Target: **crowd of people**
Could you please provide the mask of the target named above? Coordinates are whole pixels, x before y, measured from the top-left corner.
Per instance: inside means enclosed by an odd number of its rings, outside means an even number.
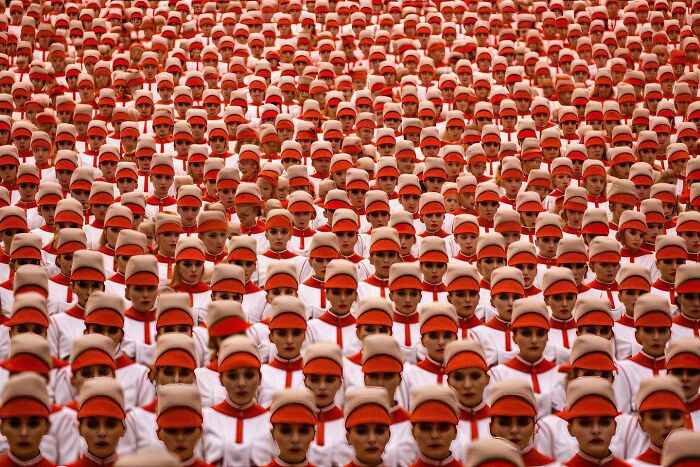
[[[550,465],[600,467],[700,465],[700,101],[700,0],[443,0],[73,0],[9,0],[0,9],[0,467],[262,466],[515,467]]]

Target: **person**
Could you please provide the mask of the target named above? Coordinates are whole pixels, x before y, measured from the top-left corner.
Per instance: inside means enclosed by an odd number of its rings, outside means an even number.
[[[406,360],[410,363],[416,363],[418,359],[418,350],[420,338],[420,319],[418,311],[418,307],[422,299],[422,274],[418,263],[403,263],[393,264],[390,269],[389,282],[389,297],[393,306],[392,324],[392,334],[400,343]]]
[[[68,467],[88,467],[96,465],[106,465],[115,461],[118,441],[124,436],[125,428],[124,420],[126,416],[122,390],[119,384],[115,379],[107,377],[97,377],[85,382],[80,391],[78,398],[78,429],[87,446],[87,452],[75,462],[71,463]]]
[[[10,378],[0,392],[0,433],[7,439],[8,450],[0,456],[0,465],[24,465],[34,467],[52,467],[56,465],[44,458],[40,449],[40,445],[43,438],[48,432],[50,427],[49,416],[51,405],[47,386],[39,375],[32,372],[24,372]]]
[[[684,428],[686,416],[686,405],[680,382],[670,375],[644,379],[640,383],[636,404],[638,410],[639,424],[641,428],[649,438],[649,444],[645,451],[633,459],[627,461],[632,465],[660,465],[663,445],[669,434],[673,431]]]
[[[583,376],[569,383],[566,394],[567,404],[563,416],[568,421],[568,431],[578,441],[578,452],[563,464],[570,467],[597,465],[603,465],[613,467],[626,467],[630,465],[614,455],[609,448],[617,427],[615,419],[619,414],[616,404],[613,388],[610,382],[598,377]]]
[[[308,346],[304,354],[304,386],[314,393],[318,413],[317,417],[316,436],[308,452],[309,461],[316,465],[343,465],[350,461],[352,454],[349,448],[344,425],[344,412],[336,403],[337,399],[342,399],[343,373],[343,362],[342,351],[336,344],[329,342],[318,342]]]
[[[686,462],[691,464],[700,461],[700,453],[697,442],[700,441],[700,434],[694,431],[688,430],[676,430],[669,435],[663,447],[661,461],[662,466],[673,466],[684,465]]]
[[[488,437],[489,431],[490,415],[489,408],[484,393],[490,379],[483,351],[477,342],[467,339],[450,342],[445,348],[445,370],[448,376],[447,383],[456,393],[459,412],[458,434],[453,446],[456,457],[464,462],[467,449],[474,441]]]
[[[466,454],[466,458],[464,462],[464,467],[484,467],[496,463],[505,467],[522,467],[525,465],[518,449],[513,443],[501,438],[485,438],[476,441],[472,444]]]
[[[301,351],[306,339],[307,324],[305,308],[298,298],[289,296],[280,296],[274,298],[271,304],[271,309],[268,326],[270,334],[269,338],[274,350],[273,354],[268,362],[261,367],[262,380],[258,394],[258,402],[262,405],[268,407],[271,402],[272,394],[278,389],[299,387],[303,385],[304,375],[302,371],[303,363]]]
[[[159,392],[156,416],[158,440],[162,441],[168,451],[178,457],[182,465],[197,467],[210,467],[210,465],[195,455],[195,450],[202,436],[202,425],[203,421],[200,395],[195,385],[174,383],[164,385]]]
[[[289,464],[304,467],[314,467],[308,459],[308,450],[316,435],[316,428],[315,404],[313,392],[306,388],[278,390],[273,396],[273,400],[270,410],[270,422],[269,435],[275,447],[275,454],[266,467],[281,467]]]
[[[558,377],[557,364],[544,356],[550,329],[547,307],[544,303],[532,298],[526,298],[514,301],[511,323],[514,344],[517,345],[517,352],[514,357],[492,368],[489,372],[493,382],[497,382],[512,378],[519,378],[525,380],[532,388],[537,400],[538,415],[543,416],[552,412],[552,392],[557,383]]]
[[[213,406],[202,408],[202,450],[205,462],[215,465],[246,465],[254,463],[256,452],[253,444],[266,433],[270,426],[270,412],[255,402],[255,396],[261,381],[260,358],[256,344],[247,336],[231,336],[222,341],[218,354],[218,366],[221,382],[226,392],[226,398]]]
[[[550,465],[554,460],[539,452],[533,445],[533,437],[536,426],[537,406],[535,399],[535,395],[527,382],[517,378],[509,378],[498,382],[490,386],[489,413],[491,417],[490,424],[490,432],[493,437],[507,439],[515,444],[520,450],[524,462],[526,466]]]
[[[700,352],[700,341],[692,337],[681,337],[670,340],[666,353],[666,369],[668,374],[676,378],[680,381],[686,402],[687,415],[686,426],[689,428],[700,426],[700,406],[698,392],[700,388],[700,367],[698,367]]]
[[[347,467],[357,467],[361,466],[376,467],[384,464],[383,459],[385,448],[391,437],[391,432],[390,428],[391,422],[388,394],[383,388],[354,388],[346,393],[344,426],[346,433],[347,442],[353,450],[353,459],[344,466]]]
[[[411,465],[411,467],[427,467],[437,465],[451,467],[461,467],[462,463],[456,459],[451,450],[451,445],[457,435],[458,416],[456,396],[453,390],[449,387],[429,384],[415,388],[411,395],[411,431],[419,451],[419,456]]]

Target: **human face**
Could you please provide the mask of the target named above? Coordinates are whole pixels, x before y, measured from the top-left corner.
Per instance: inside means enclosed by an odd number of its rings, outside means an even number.
[[[545,297],[545,301],[552,311],[552,315],[557,319],[566,320],[570,318],[577,299],[576,295],[572,293],[568,293],[564,294],[556,294]]]
[[[578,442],[580,451],[589,456],[599,459],[605,459],[609,454],[609,445],[616,431],[616,422],[614,417],[579,417],[575,418],[569,422],[568,431]]]
[[[104,291],[104,283],[99,281],[81,280],[76,281],[72,281],[72,288],[77,297],[79,305],[84,307],[88,299],[91,294],[97,291]]]
[[[476,204],[479,215],[484,221],[489,222],[493,220],[500,204],[496,201],[483,201],[481,202],[477,202]]]
[[[366,465],[374,466],[382,464],[382,458],[386,445],[389,441],[391,432],[388,425],[371,423],[373,424],[362,424],[351,427],[347,432],[346,437],[348,442],[352,447],[358,461]]]
[[[346,256],[351,256],[354,252],[354,248],[357,242],[358,236],[357,232],[337,232],[336,236],[338,239],[339,244],[341,253]]]
[[[588,177],[584,180],[584,186],[587,190],[592,196],[598,196],[602,194],[605,187],[606,183],[605,179],[601,176],[597,175],[593,175]]]
[[[457,339],[457,335],[455,332],[445,331],[432,331],[421,335],[421,341],[425,348],[429,357],[434,361],[442,363],[444,359],[444,350],[448,343]]]
[[[441,262],[427,261],[429,262],[421,262],[420,267],[423,277],[425,281],[431,284],[437,284],[441,283],[447,268],[447,263]]]
[[[677,299],[681,312],[686,316],[691,319],[700,319],[700,293],[684,293],[680,294],[677,294]]]
[[[270,340],[276,347],[278,357],[285,360],[291,360],[297,358],[300,354],[301,348],[305,338],[305,332],[301,329],[285,329],[273,329],[270,333]]]
[[[645,233],[639,230],[635,229],[625,229],[622,233],[622,241],[623,245],[633,252],[638,251],[641,247],[642,243],[644,240]]]
[[[668,370],[668,373],[680,380],[686,399],[690,399],[698,394],[700,387],[700,369],[690,368],[674,368]]]
[[[305,386],[313,392],[316,400],[316,406],[320,409],[327,407],[334,403],[335,396],[342,384],[342,378],[335,375],[329,375],[307,374],[304,380]]]
[[[289,229],[281,227],[271,227],[265,231],[265,236],[268,241],[270,246],[270,250],[274,252],[282,252],[287,249],[287,245],[291,237],[291,233]]]
[[[560,239],[561,238],[548,236],[535,239],[538,252],[540,255],[546,258],[553,258],[556,256],[556,252]]]
[[[452,442],[456,437],[457,431],[456,426],[448,423],[420,422],[412,424],[412,433],[421,454],[430,459],[437,460],[443,460],[450,456],[450,446]]]
[[[203,273],[204,265],[204,261],[187,260],[177,261],[177,267],[178,265],[181,280],[186,283],[191,284],[195,284],[200,281]]]
[[[442,227],[444,221],[445,215],[442,213],[432,213],[430,214],[424,214],[420,216],[421,220],[425,224],[426,231],[431,232],[435,232],[439,231]]]
[[[460,248],[460,252],[465,255],[469,256],[474,254],[476,250],[476,246],[477,236],[473,234],[459,234],[455,236],[455,239]]]
[[[499,293],[491,297],[491,303],[496,309],[498,315],[502,320],[510,322],[512,314],[513,305],[514,301],[523,297],[519,294],[513,293]]]
[[[675,282],[675,278],[677,270],[679,266],[686,263],[686,260],[681,258],[670,258],[666,259],[656,260],[657,269],[659,270],[660,277],[664,280],[671,283]]]
[[[391,400],[393,401],[397,389],[402,382],[401,373],[385,372],[379,372],[375,373],[364,373],[364,382],[366,387],[381,387],[386,389]]]
[[[252,261],[235,260],[230,263],[240,266],[244,271],[244,277],[246,282],[250,281],[252,275],[255,271],[257,266],[256,262]]]
[[[685,419],[684,412],[679,410],[663,409],[644,411],[639,414],[639,425],[649,438],[650,442],[654,445],[659,448],[663,447],[664,442],[668,435],[673,431],[684,427],[685,423]]]
[[[144,312],[152,310],[154,308],[156,299],[158,295],[158,290],[157,286],[128,285],[126,291],[126,298],[132,301],[132,304],[137,311]]]
[[[119,327],[115,326],[106,326],[99,324],[87,324],[85,334],[101,334],[112,339],[116,346],[120,344],[124,335],[123,329]]]
[[[156,386],[162,386],[168,384],[178,383],[183,384],[193,384],[195,381],[195,372],[188,368],[176,366],[162,366],[154,369],[153,379]]]
[[[505,265],[505,258],[495,257],[487,257],[481,259],[477,261],[477,268],[479,272],[486,281],[490,281],[491,275],[496,268],[501,267]]]
[[[357,291],[353,289],[327,288],[326,291],[326,295],[330,304],[330,308],[335,314],[343,316],[349,313],[351,308],[357,297]]]
[[[525,263],[521,264],[518,264],[514,266],[521,271],[523,275],[523,278],[525,287],[529,287],[533,284],[536,277],[537,271],[537,265],[533,263]]]
[[[597,325],[584,325],[577,328],[577,335],[589,334],[604,338],[610,340],[613,336],[613,331],[611,326]]]
[[[452,371],[448,376],[448,383],[454,390],[460,403],[466,407],[472,408],[480,404],[483,399],[484,390],[490,379],[489,375],[481,368],[464,368]]]
[[[115,374],[113,369],[109,366],[105,365],[90,365],[79,369],[71,375],[71,383],[78,393],[86,380],[98,377],[114,377]]]
[[[591,264],[597,279],[602,282],[606,283],[610,283],[614,282],[618,272],[621,266],[620,263],[604,262],[596,262]]]
[[[273,438],[278,446],[280,459],[289,464],[298,464],[303,462],[306,458],[309,447],[315,436],[315,428],[313,425],[299,424],[275,424],[271,429]]]
[[[391,265],[401,261],[398,253],[394,251],[378,251],[370,254],[370,262],[375,268],[375,275],[382,279],[387,279],[389,276],[389,272]]]
[[[164,444],[167,450],[175,454],[183,461],[190,459],[194,454],[194,450],[201,436],[202,431],[201,427],[189,427],[185,428],[159,428],[157,431],[157,436]]]
[[[226,371],[220,375],[220,380],[225,389],[230,400],[236,405],[243,406],[249,403],[255,396],[261,380],[261,374],[258,368],[249,367],[231,369]]]
[[[456,291],[448,292],[448,302],[452,304],[455,308],[459,317],[465,318],[473,316],[479,301],[479,292],[476,290],[458,290]]]
[[[514,443],[522,451],[527,447],[533,437],[535,424],[533,417],[519,416],[496,416],[491,418],[490,426],[491,436],[504,438]]]
[[[94,416],[81,419],[79,425],[79,431],[81,436],[85,439],[89,453],[98,458],[103,459],[112,456],[115,452],[117,444],[125,432],[125,426],[123,421],[116,418],[100,416]]]
[[[211,231],[199,235],[199,238],[203,241],[206,251],[211,254],[216,255],[221,254],[224,250],[227,237],[227,231]]]
[[[641,326],[636,328],[635,333],[635,337],[645,353],[652,357],[660,357],[664,355],[665,347],[669,340],[671,335],[671,330],[669,327],[651,326]]]
[[[155,236],[156,241],[158,248],[158,252],[165,256],[172,257],[174,256],[179,236],[178,232],[166,232],[160,233]]]
[[[11,453],[20,460],[28,461],[36,457],[40,454],[40,445],[42,437],[49,432],[50,425],[49,418],[21,416],[23,417],[12,417],[3,419],[0,425],[0,432],[6,437]]]
[[[545,328],[529,327],[524,327],[513,330],[513,340],[519,347],[519,356],[524,360],[530,363],[534,363],[541,359],[548,339],[548,332]]]

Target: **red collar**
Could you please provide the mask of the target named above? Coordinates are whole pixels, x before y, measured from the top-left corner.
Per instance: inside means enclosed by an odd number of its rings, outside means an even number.
[[[334,314],[329,311],[326,311],[318,318],[322,321],[328,324],[338,327],[345,327],[350,326],[355,324],[356,320],[354,316],[350,313],[344,316],[338,316]]]
[[[268,410],[255,403],[244,409],[238,408],[231,405],[228,401],[224,400],[224,401],[211,407],[218,412],[233,418],[250,419],[266,413]]]
[[[659,278],[653,284],[652,282],[652,287],[662,291],[666,291],[671,292],[675,291],[675,284],[665,281]]]
[[[539,255],[537,255],[537,263],[549,266],[556,266],[557,262],[556,258],[546,258]]]
[[[677,324],[681,326],[693,329],[697,329],[700,328],[700,320],[694,320],[687,317],[681,312],[676,315],[673,319],[673,323]]]
[[[115,364],[116,362],[117,369],[120,369],[134,364],[136,362],[122,353],[120,356],[115,359]]]
[[[151,205],[168,206],[174,205],[178,202],[174,197],[168,196],[164,198],[159,198],[153,195],[146,198],[146,203]]]
[[[163,255],[160,253],[156,253],[155,256],[158,262],[161,263],[174,264],[175,262],[175,258],[173,257],[167,257]]]
[[[406,324],[413,324],[420,322],[419,312],[415,312],[409,315],[402,314],[394,311],[393,316],[393,320],[395,323]]]
[[[295,359],[291,361],[283,361],[275,357],[269,362],[269,366],[278,369],[289,372],[300,371],[303,369],[303,359],[300,357]]]
[[[316,289],[321,289],[321,290],[325,289],[325,285],[324,282],[317,279],[312,276],[304,282],[302,284]]]
[[[426,231],[423,232],[418,236],[424,238],[435,236],[441,238],[445,238],[450,236],[450,234],[446,232],[442,229],[441,229],[436,232],[431,233]]]
[[[265,224],[262,220],[258,220],[254,226],[250,228],[248,228],[242,224],[240,225],[241,233],[242,234],[248,235],[261,233],[265,232]]]
[[[144,313],[136,311],[133,306],[125,311],[125,316],[136,321],[145,322],[150,322],[156,320],[156,313],[155,309]]]
[[[422,283],[422,291],[439,293],[440,292],[446,292],[447,290],[445,284],[441,282],[438,284],[431,284],[424,281]]]
[[[395,424],[411,420],[410,419],[410,413],[401,407],[397,406],[391,411],[392,424]]]
[[[492,319],[485,323],[485,326],[497,330],[505,332],[510,332],[511,323],[502,320],[495,315]]]
[[[262,289],[260,288],[251,281],[249,281],[245,283],[245,292],[246,294],[250,294],[262,291]]]
[[[533,285],[525,289],[525,296],[528,297],[534,296],[540,294],[542,291],[538,288]]]
[[[665,369],[665,357],[653,358],[647,355],[640,351],[629,359],[630,360],[638,364],[654,371],[654,374],[660,370]]]
[[[622,247],[620,253],[622,257],[628,257],[635,258],[648,255],[652,253],[642,248],[635,252],[631,252],[630,250],[625,247]]]
[[[661,451],[653,445],[651,443],[648,448],[638,456],[637,455],[636,459],[649,464],[654,465],[661,465]]]
[[[291,232],[292,236],[305,238],[312,237],[316,232],[314,229],[308,228],[302,230],[294,227],[292,227]]]
[[[474,263],[476,260],[476,254],[470,255],[472,256],[468,256],[464,255],[460,250],[454,257],[456,259],[470,263]]]
[[[567,330],[577,328],[575,320],[571,318],[565,321],[563,321],[553,317],[550,317],[550,325],[552,329]]]
[[[334,405],[332,408],[326,410],[322,410],[317,414],[317,418],[318,422],[328,422],[341,419],[345,416],[341,409]]]
[[[84,320],[84,309],[79,306],[80,305],[76,305],[65,311],[66,314],[73,317],[77,319]]]
[[[347,357],[345,358],[351,362],[357,365],[361,366],[362,364],[362,353],[361,351]]]
[[[356,253],[352,254],[354,255],[348,256],[343,256],[342,258],[347,260],[355,264],[356,264],[363,260],[364,258]]]
[[[551,370],[557,366],[556,363],[543,359],[534,364],[530,364],[525,362],[517,356],[505,362],[504,365],[517,371],[530,374],[541,374]]]
[[[226,251],[222,251],[221,253],[217,255],[213,255],[207,252],[205,252],[205,260],[217,264],[224,260],[227,256],[227,252]]]
[[[612,283],[604,283],[596,279],[594,279],[586,286],[592,289],[606,291],[618,291],[618,284],[616,281]]]
[[[374,275],[372,275],[364,280],[364,282],[370,285],[377,287],[384,288],[388,288],[389,286],[388,280],[379,279]]]
[[[522,453],[522,457],[524,462],[526,466],[541,466],[554,463],[554,459],[551,458],[541,453],[533,447],[534,448],[529,448],[526,452]]]
[[[483,407],[476,410],[467,409],[463,407],[459,407],[460,415],[460,419],[466,421],[475,421],[482,420],[486,419],[490,417],[489,413],[490,407],[484,403]]]
[[[287,250],[285,250],[282,252],[274,252],[268,249],[268,250],[263,253],[263,256],[273,259],[278,260],[295,258],[297,255]]]
[[[195,284],[188,284],[183,282],[179,282],[176,286],[172,287],[178,292],[189,293],[189,294],[198,293],[202,293],[207,292],[211,290],[209,286],[205,282],[200,281]]]
[[[416,363],[416,366],[424,370],[437,375],[444,375],[444,366],[437,363],[427,357],[424,358],[424,359]]]
[[[110,280],[110,281],[115,283],[124,285],[125,283],[125,277],[123,274],[117,273],[108,279]]]
[[[623,313],[622,315],[617,321],[619,324],[630,327],[634,327],[634,319],[626,314],[627,313]]]

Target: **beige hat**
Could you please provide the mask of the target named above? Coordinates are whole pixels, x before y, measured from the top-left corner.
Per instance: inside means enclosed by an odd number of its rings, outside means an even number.
[[[661,465],[664,467],[680,467],[696,465],[696,462],[700,462],[700,433],[692,430],[684,429],[680,429],[671,432],[664,442],[661,459]]]
[[[124,324],[124,303],[123,298],[116,294],[105,292],[97,291],[92,293],[88,299],[85,308],[84,319],[85,325],[92,324],[111,327],[123,328]]]
[[[128,261],[125,273],[125,281],[126,285],[151,286],[156,286],[159,284],[158,267],[158,262],[154,255],[138,255],[136,256],[132,256]]]
[[[309,258],[319,258],[336,259],[340,257],[340,250],[338,238],[333,232],[316,232],[312,238],[309,250]]]
[[[601,298],[584,296],[578,298],[574,307],[573,315],[578,327],[588,325],[599,325],[614,326],[614,321],[608,298]]]
[[[0,419],[6,419],[14,417],[37,417],[48,418],[50,409],[52,405],[49,396],[46,380],[38,374],[33,372],[25,372],[10,376],[0,392]]]
[[[561,267],[553,267],[547,270],[546,270],[543,276],[541,288],[545,297],[558,294],[578,294],[578,291],[575,279],[573,273],[570,269]]]
[[[434,303],[424,303],[419,306],[420,323],[420,331],[421,335],[426,334],[430,332],[437,331],[457,332],[458,324],[458,319],[454,305],[450,304],[433,302]]]
[[[639,384],[636,400],[637,411],[640,413],[652,410],[662,410],[666,409],[686,412],[686,402],[680,380],[674,376],[668,375],[661,375],[643,379]]]
[[[507,253],[507,265],[515,267],[522,264],[537,264],[537,254],[535,245],[528,241],[523,240],[519,241],[515,241],[509,245]]]
[[[74,253],[70,277],[71,281],[76,281],[83,280],[104,282],[106,278],[104,271],[104,265],[102,255],[96,251],[86,250],[79,250]]]
[[[489,415],[493,417],[496,416],[515,416],[536,417],[537,413],[537,406],[533,390],[529,382],[520,378],[508,378],[491,384],[489,402]]]
[[[650,273],[648,268],[638,264],[630,264],[622,265],[618,273],[617,281],[619,290],[640,290],[649,292],[651,288],[651,282]]]
[[[114,361],[115,347],[114,341],[110,338],[101,334],[86,334],[78,337],[73,341],[69,361],[71,368],[74,372],[86,366],[99,365],[105,365],[109,366],[113,369],[117,369]]]
[[[616,417],[619,413],[616,406],[615,396],[612,385],[608,380],[599,377],[591,376],[583,376],[573,380],[568,384],[566,394],[566,408],[562,414],[562,418],[569,420],[579,417],[593,417],[597,416],[606,417]]]
[[[246,293],[245,286],[245,273],[242,267],[233,264],[223,263],[215,265],[210,282],[211,291],[237,293],[242,295]]]
[[[358,285],[357,274],[357,269],[354,263],[344,259],[333,259],[328,264],[326,270],[324,287],[327,289],[332,288],[356,289]]]
[[[634,328],[647,326],[652,327],[671,327],[672,321],[670,309],[670,305],[666,297],[648,293],[639,297],[635,303],[634,308]]]
[[[416,262],[402,262],[393,264],[390,268],[389,275],[389,290],[394,291],[402,289],[416,289],[421,290],[422,286],[422,274],[420,269],[420,265]]]
[[[613,352],[612,341],[596,335],[588,334],[582,334],[574,340],[571,350],[570,367],[578,369],[605,371],[616,371]]]
[[[210,336],[225,336],[237,333],[245,332],[251,325],[246,321],[244,313],[240,303],[232,300],[218,300],[209,302],[207,306],[207,315],[206,319],[208,332]]]
[[[533,297],[528,297],[519,299],[514,301],[511,319],[512,329],[516,329],[528,327],[534,327],[550,330],[549,315],[549,311],[546,304],[540,299]]]
[[[501,293],[514,293],[523,296],[525,295],[523,274],[519,269],[509,266],[506,266],[495,269],[492,273],[491,278],[491,296]]]
[[[428,262],[432,262],[447,263],[449,260],[445,240],[436,236],[424,237],[420,245],[419,252],[419,260],[421,263]]]
[[[159,387],[157,401],[156,420],[158,428],[171,428],[178,429],[183,428],[200,427],[203,421],[202,414],[202,409],[201,396],[196,385],[192,384],[168,384]]]
[[[123,391],[120,383],[115,378],[109,377],[97,377],[85,381],[79,392],[77,401],[78,405],[77,418],[80,419],[91,417],[106,417],[124,420],[126,416]]]
[[[287,389],[276,391],[272,397],[272,403],[270,407],[270,422],[273,426],[277,424],[293,424],[316,425],[316,418],[315,414],[317,409],[313,392],[306,388],[298,388],[294,389]]]
[[[398,341],[394,338],[386,334],[371,334],[366,337],[362,343],[362,373],[401,373],[403,370],[404,358]]]
[[[218,354],[218,370],[220,373],[237,368],[260,368],[261,365],[259,352],[257,346],[253,340],[244,335],[235,335],[225,339],[221,344]]]
[[[693,293],[697,292],[700,281],[700,264],[694,263],[688,263],[682,265],[677,269],[675,281],[675,288],[676,294],[687,293]]]
[[[281,295],[274,298],[270,306],[270,321],[268,325],[270,330],[277,329],[299,329],[306,330],[306,310],[303,304],[299,298],[288,295]]]
[[[115,463],[115,467],[142,467],[147,464],[150,467],[179,467],[181,464],[179,457],[167,450],[154,447],[148,447],[136,451],[130,454],[120,456]]]
[[[166,333],[158,336],[156,345],[154,361],[151,368],[169,366],[187,368],[193,371],[198,366],[196,362],[197,360],[194,341],[192,337],[183,333]]]
[[[296,289],[298,286],[297,274],[295,265],[291,261],[283,260],[278,260],[270,263],[267,269],[267,277],[264,287],[265,291],[282,287],[287,287]],[[326,274],[326,281],[328,276]]]
[[[700,340],[693,336],[688,336],[684,337],[677,337],[670,340],[666,350],[666,370],[670,369],[679,368],[683,369],[687,368],[700,369]]]
[[[46,299],[49,293],[48,282],[48,275],[45,269],[41,266],[30,264],[26,264],[21,266],[15,271],[13,289],[14,296],[16,301],[20,295],[30,292],[35,292],[40,294],[42,298]]]
[[[485,372],[489,370],[486,362],[486,358],[482,347],[478,341],[470,339],[462,339],[448,343],[444,352],[444,359],[445,373],[449,374],[453,371],[466,368],[480,368]]]
[[[476,252],[478,261],[484,258],[494,257],[506,259],[506,247],[504,238],[500,233],[490,232],[479,236],[477,243]]]
[[[503,438],[496,438],[486,437],[472,442],[468,447],[465,460],[464,467],[484,467],[497,465],[501,467],[511,466],[516,467],[524,467],[525,465],[519,448],[511,442]]]
[[[42,374],[48,378],[49,373],[53,367],[53,360],[50,352],[48,340],[40,335],[32,333],[19,333],[11,337],[9,351],[6,360],[1,363],[0,366],[12,374],[31,371]]]
[[[310,344],[306,349],[303,355],[304,366],[303,371],[304,375],[312,374],[337,376],[342,378],[343,374],[343,361],[342,350],[336,343],[325,341],[321,341]]]
[[[417,386],[411,390],[411,423],[429,422],[444,423],[455,425],[459,422],[456,394],[450,387],[446,386],[431,384]]]
[[[619,243],[615,239],[607,237],[596,237],[590,242],[589,249],[589,262],[619,263],[621,259],[620,251],[621,247]]]
[[[391,425],[391,410],[388,392],[382,387],[353,387],[346,391],[344,404],[345,424],[346,430],[354,426],[362,424],[373,423],[385,425]]]

